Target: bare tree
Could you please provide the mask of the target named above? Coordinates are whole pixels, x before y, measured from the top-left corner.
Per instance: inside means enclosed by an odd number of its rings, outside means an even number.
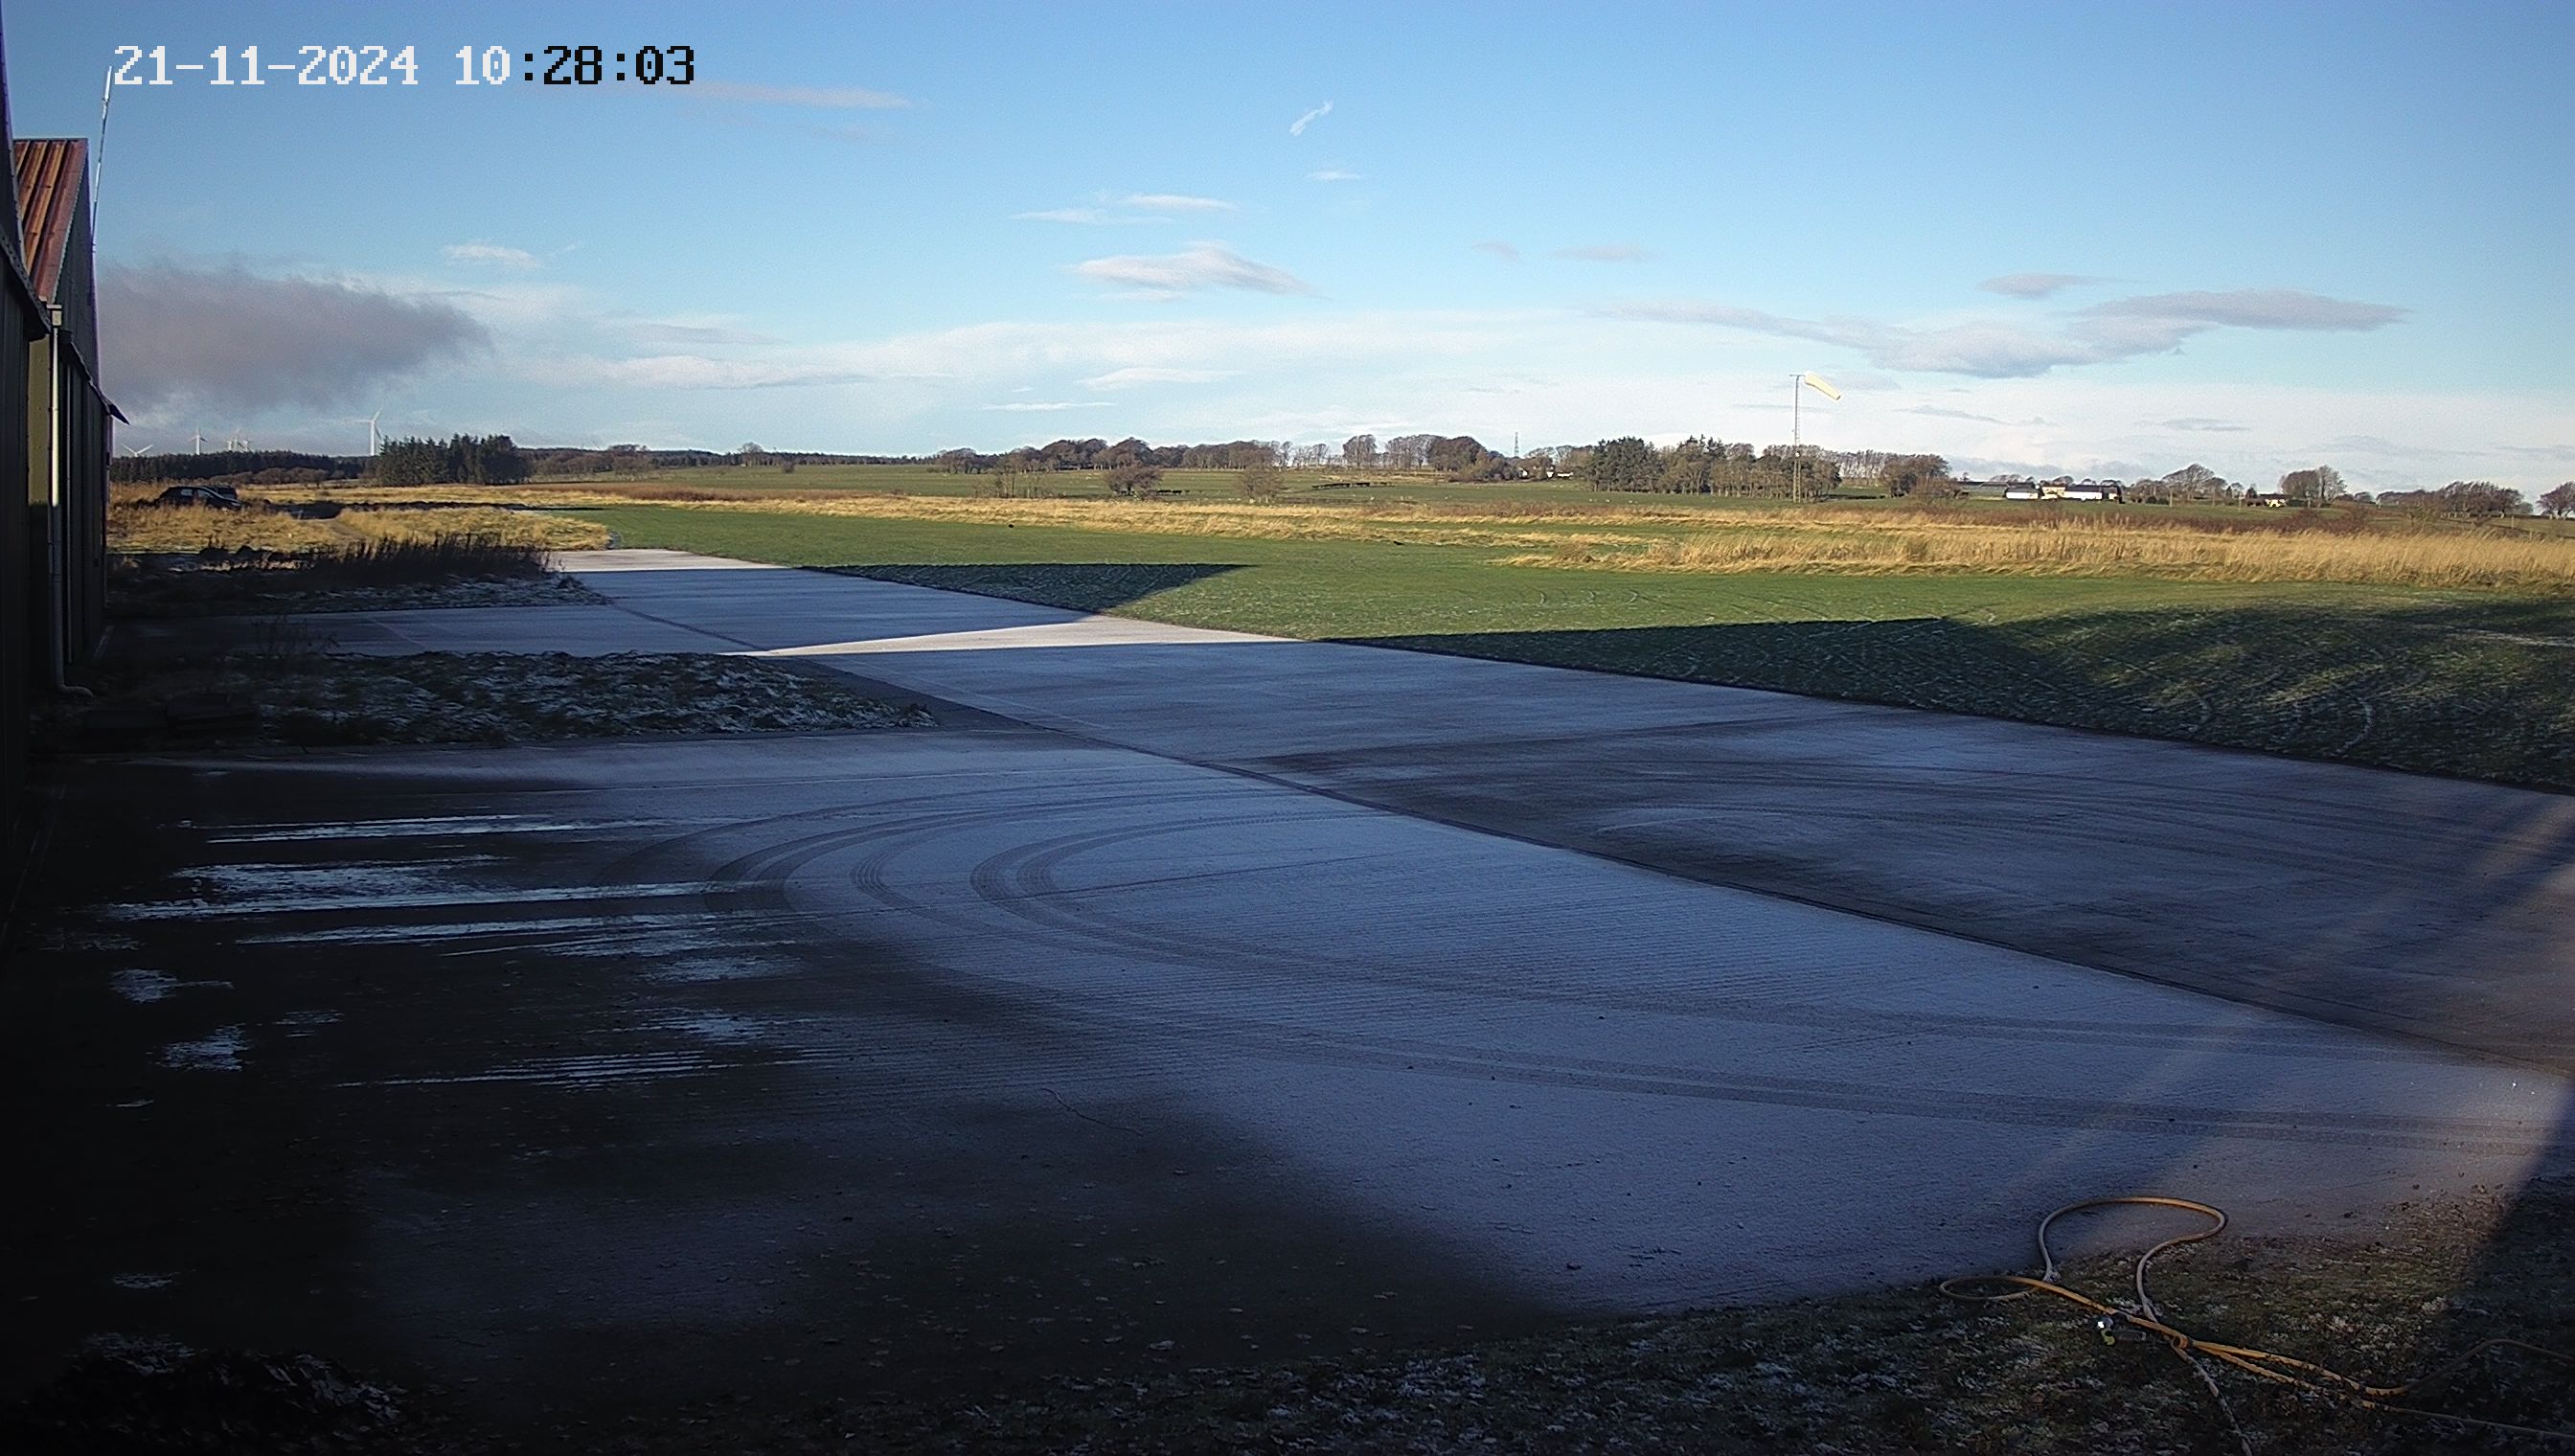
[[[2332,466],[2320,466],[2315,468],[2288,472],[2279,479],[2280,492],[2298,505],[2319,509],[2345,493],[2344,481]]]
[[[1112,494],[1128,498],[1142,498],[1155,494],[1162,476],[1161,468],[1132,462],[1115,466],[1105,472],[1105,484]]]

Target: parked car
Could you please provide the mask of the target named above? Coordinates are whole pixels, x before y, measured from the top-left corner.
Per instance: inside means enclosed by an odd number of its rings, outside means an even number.
[[[242,509],[244,504],[232,488],[206,485],[182,485],[169,488],[156,497],[152,504],[163,506],[194,506],[221,509]]]

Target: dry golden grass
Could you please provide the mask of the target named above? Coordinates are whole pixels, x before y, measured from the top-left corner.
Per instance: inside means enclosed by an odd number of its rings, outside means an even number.
[[[734,495],[690,489],[573,486],[541,490],[463,486],[414,488],[295,488],[246,490],[243,497],[275,502],[327,500],[351,506],[463,506],[503,502],[566,509],[645,504],[677,508],[845,518],[920,520],[1208,537],[1286,540],[1399,540],[1410,544],[1540,548],[1572,540],[1608,547],[1627,538],[1593,535],[1577,537],[1535,524],[1530,513],[1512,507],[1461,515],[1458,508],[1379,504],[1320,505],[1037,498],[935,497],[845,493]],[[1587,525],[1662,524],[1698,519],[1686,512],[1632,510],[1579,516]]]
[[[1909,521],[1889,512],[1878,520],[1807,527],[1754,519],[1721,530],[1605,550],[1569,545],[1552,553],[1511,558],[1516,565],[1714,573],[1812,572],[1848,574],[1959,573],[2029,576],[2141,577],[2222,582],[2338,583],[2457,589],[2506,589],[2575,594],[2575,543],[2475,529],[2219,533],[2080,519],[2038,524],[1985,525],[1950,521]]]
[[[348,509],[328,520],[303,520],[280,511],[151,506],[120,499],[111,501],[108,520],[109,542],[114,549],[142,552],[260,551],[284,555],[332,556],[392,543],[417,544],[470,539],[509,547],[532,546],[556,551],[606,546],[609,533],[595,522],[484,506],[443,509],[384,510]]]
[[[245,493],[269,500],[328,500],[356,506],[540,504],[568,508],[640,504],[749,513],[935,521],[1218,538],[1372,541],[1503,550],[1510,566],[1710,573],[1961,574],[2156,578],[2228,582],[2326,583],[2575,593],[2575,539],[2493,526],[2339,515],[2248,516],[2241,520],[2042,508],[1781,505],[1716,511],[1632,501],[1385,503],[1287,503],[966,498],[843,493],[753,496],[644,486],[574,485],[557,487],[282,488]],[[451,509],[434,514],[454,518],[488,514]]]

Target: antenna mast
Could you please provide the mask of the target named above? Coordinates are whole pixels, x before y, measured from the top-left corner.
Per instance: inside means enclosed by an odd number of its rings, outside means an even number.
[[[116,81],[116,72],[112,67],[106,74],[106,79],[103,87],[97,146],[91,160],[90,197],[92,215],[90,219],[94,238],[97,233],[100,198],[103,190],[103,175],[111,107]]]

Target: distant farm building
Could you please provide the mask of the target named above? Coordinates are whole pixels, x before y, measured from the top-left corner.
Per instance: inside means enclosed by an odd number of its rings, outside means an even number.
[[[2087,502],[2125,501],[2125,487],[2116,481],[2070,480],[2012,483],[2002,487],[2002,499],[2017,501],[2057,500]]]

